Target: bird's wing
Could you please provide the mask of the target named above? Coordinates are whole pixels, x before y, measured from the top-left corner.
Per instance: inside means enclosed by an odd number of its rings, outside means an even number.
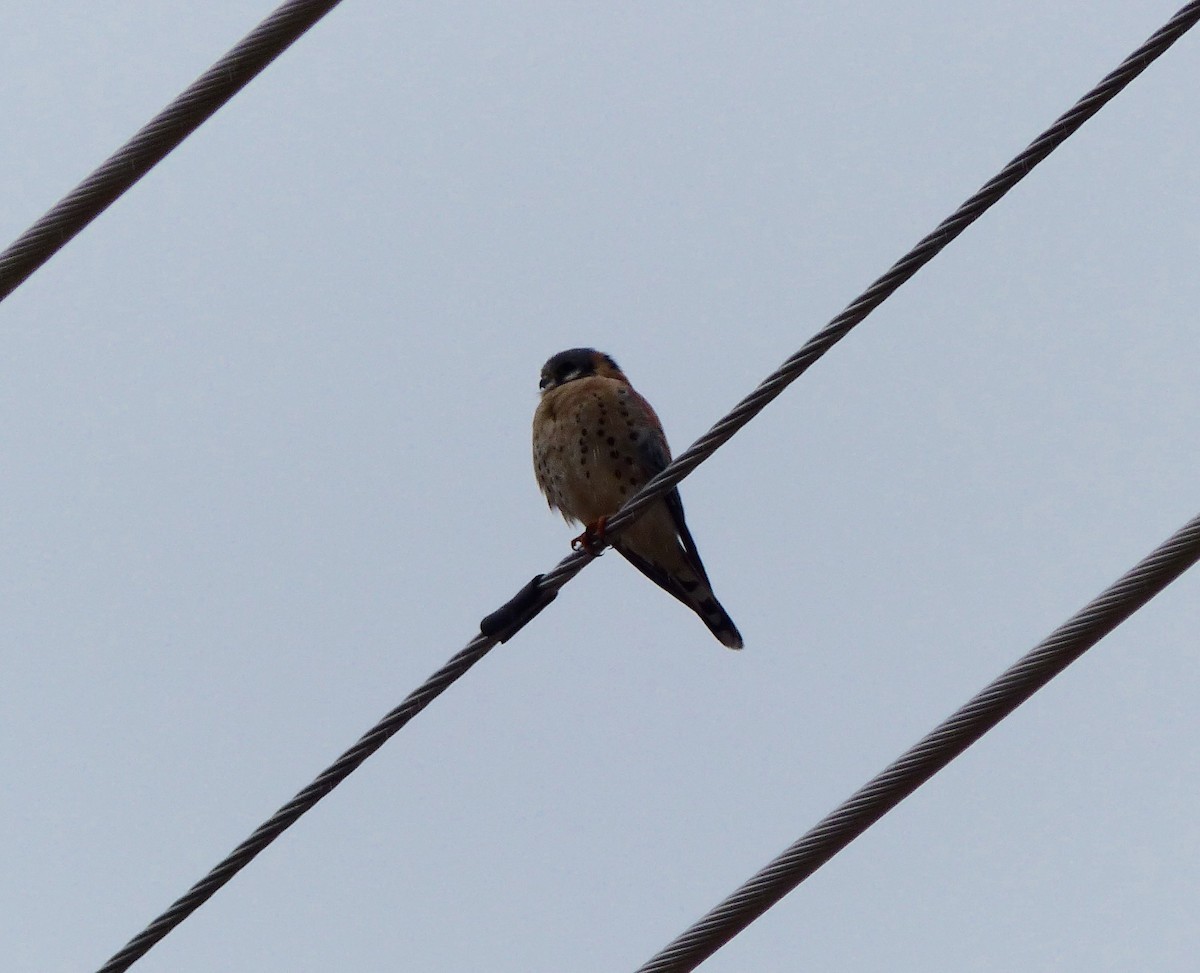
[[[673,488],[662,498],[669,513],[676,534],[682,547],[685,560],[694,573],[708,585],[709,580],[687,525],[680,494],[677,488]],[[642,438],[638,445],[639,462],[647,480],[663,471],[671,461],[671,455],[664,435],[660,433]],[[636,565],[645,573],[650,574],[643,565]],[[654,426],[658,426],[656,416]]]

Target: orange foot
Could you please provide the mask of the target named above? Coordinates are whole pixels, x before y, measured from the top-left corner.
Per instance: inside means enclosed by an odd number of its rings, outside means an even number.
[[[592,524],[586,526],[582,534],[572,540],[572,549],[577,551],[581,550],[592,556],[597,556],[602,553],[605,537],[606,516],[602,516]]]

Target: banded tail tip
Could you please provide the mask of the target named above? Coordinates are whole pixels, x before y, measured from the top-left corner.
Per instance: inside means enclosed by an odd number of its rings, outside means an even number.
[[[721,643],[728,648],[734,650],[740,650],[744,648],[744,642],[740,634],[731,622],[729,627],[718,630],[714,629],[714,634]]]
[[[740,633],[728,614],[715,599],[710,597],[700,604],[697,613],[705,624],[722,645],[734,650],[741,650],[744,646],[744,642]]]

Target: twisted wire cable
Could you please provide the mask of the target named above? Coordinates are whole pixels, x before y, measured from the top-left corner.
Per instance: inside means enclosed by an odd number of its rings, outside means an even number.
[[[769,909],[817,869],[1002,720],[1075,660],[1200,559],[1200,519],[1198,515],[861,789],[710,912],[639,969],[636,973],[688,973]]]
[[[0,254],[0,302],[151,169],[329,11],[341,0],[291,0],[282,4],[82,182]]]
[[[679,456],[662,472],[645,484],[605,525],[606,538],[614,536],[662,494],[680,482],[747,423],[822,356],[1029,173],[1200,20],[1200,0],[1194,0],[1179,10],[1170,20],[1031,143],[986,184],[908,252],[713,427]],[[558,587],[579,571],[588,554],[581,552],[566,559],[544,577],[543,585]]]
[[[289,802],[283,806],[205,876],[105,963],[98,973],[120,973],[128,968],[207,900],[298,819],[332,790],[398,731],[489,651],[498,640],[479,635],[364,735],[348,750]]]
[[[643,509],[686,477],[829,349],[1001,197],[1200,19],[1200,0],[1193,0],[960,208],[918,244],[710,430],[644,486],[607,522],[606,537],[610,540]],[[121,973],[191,914],[258,854],[328,793],[498,643],[508,640],[553,600],[559,590],[595,557],[579,551],[563,559],[554,569],[531,580],[507,603],[482,621],[480,634],[368,732],[358,742],[282,808],[105,964],[97,973]],[[308,4],[285,4],[276,13],[286,8]]]

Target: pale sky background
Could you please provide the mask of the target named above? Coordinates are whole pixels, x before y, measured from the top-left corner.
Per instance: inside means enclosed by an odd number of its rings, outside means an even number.
[[[1176,11],[1176,0],[727,3],[405,3],[347,0],[0,307],[0,769],[0,944],[10,971],[93,971],[472,636],[481,617],[566,553],[571,532],[536,492],[527,440],[541,362],[562,348],[591,343],[618,359],[681,450]],[[134,968],[139,971],[623,971],[637,967],[1199,510],[1196,443],[1200,400],[1200,33],[1192,33],[687,481],[682,497],[716,590],[747,639],[744,653],[723,650],[692,615],[613,555],[591,566],[521,635],[489,656]],[[1199,574],[1192,571],[706,964],[704,971],[1193,971],[1200,948]],[[270,3],[49,0],[0,12],[0,244],[12,240],[268,13]]]

